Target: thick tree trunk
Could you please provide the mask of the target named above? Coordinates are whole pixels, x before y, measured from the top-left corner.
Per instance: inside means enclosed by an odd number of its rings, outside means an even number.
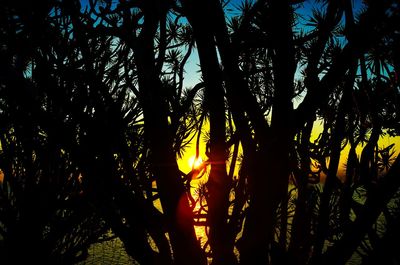
[[[143,28],[136,43],[131,43],[132,47],[135,47],[134,52],[138,70],[138,78],[144,117],[145,135],[150,147],[151,153],[151,165],[153,173],[155,176],[162,206],[167,220],[170,238],[174,256],[174,260],[176,264],[186,264],[189,262],[193,264],[205,264],[205,258],[200,249],[194,230],[192,213],[184,187],[180,175],[180,173],[172,147],[172,141],[168,124],[168,110],[166,100],[163,96],[159,74],[155,70],[155,58],[153,48],[155,32],[157,25],[157,20],[155,12],[151,9],[156,6],[155,3],[146,3],[148,8],[145,14]],[[161,132],[167,135],[160,137]]]
[[[229,245],[229,233],[227,224],[229,201],[229,194],[231,186],[231,180],[227,174],[226,169],[226,165],[227,153],[225,141],[225,111],[224,90],[222,84],[222,72],[219,65],[214,38],[212,20],[208,18],[204,19],[203,15],[211,8],[211,1],[185,1],[184,4],[188,19],[192,26],[197,45],[200,62],[205,85],[205,98],[207,109],[210,115],[210,153],[211,169],[209,179],[207,185],[209,195],[208,202],[208,221],[210,225],[209,239],[212,251],[213,260],[213,264],[233,264],[237,262],[233,254],[233,247]]]
[[[251,196],[251,203],[245,225],[244,234],[244,247],[241,254],[241,259],[246,264],[253,264],[268,263],[268,251],[270,243],[273,241],[273,231],[276,212],[278,205],[287,194],[289,171],[289,154],[291,142],[291,136],[293,132],[291,121],[292,107],[294,63],[291,26],[291,14],[289,3],[285,1],[273,1],[271,4],[271,13],[274,14],[272,19],[278,26],[272,29],[273,41],[272,46],[275,52],[275,56],[273,59],[274,82],[275,88],[273,104],[271,127],[271,133],[263,137],[269,137],[261,147],[258,163],[259,168],[258,173],[265,172],[263,178],[261,173],[258,178],[254,179]]]

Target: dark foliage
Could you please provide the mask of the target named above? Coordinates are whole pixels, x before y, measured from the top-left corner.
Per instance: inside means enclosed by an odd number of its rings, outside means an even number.
[[[21,264],[27,257],[34,264],[72,264],[86,258],[89,246],[98,241],[110,230],[123,241],[126,252],[141,264],[344,264],[350,259],[368,264],[399,262],[394,242],[398,235],[399,211],[400,159],[398,155],[400,126],[400,4],[394,0],[368,1],[270,1],[166,0],[7,1],[0,8],[0,264]],[[206,158],[202,165],[188,173],[181,172],[178,162],[191,143],[196,147],[196,156]],[[191,65],[194,57],[198,58],[200,73]],[[199,153],[202,139],[206,141],[204,154]],[[381,139],[393,140],[388,146],[383,146]]]

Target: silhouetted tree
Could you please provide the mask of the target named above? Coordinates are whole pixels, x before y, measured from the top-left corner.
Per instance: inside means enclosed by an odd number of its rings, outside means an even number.
[[[396,154],[397,145],[381,146],[379,140],[383,135],[399,136],[399,45],[400,5],[394,0],[370,1],[296,1],[266,0],[235,2],[214,0],[78,1],[49,0],[22,5],[23,1],[6,1],[0,10],[0,209],[0,252],[6,264],[19,263],[25,255],[37,263],[70,264],[86,257],[88,247],[110,229],[121,239],[128,254],[142,264],[345,264],[362,246],[372,246],[363,261],[373,263],[389,253],[377,243],[388,246],[393,239],[390,233],[397,233],[398,205],[392,202],[399,189],[399,158]],[[200,168],[184,173],[179,169],[178,160],[190,143],[196,142],[196,156],[200,155],[200,137],[206,138],[206,160]],[[201,73],[193,73],[187,63],[193,55],[198,56]],[[194,178],[206,179],[194,195],[192,188]],[[187,88],[186,80],[197,75],[199,83]],[[387,223],[383,236],[374,228],[383,221]],[[206,235],[197,236],[193,226],[203,226]],[[323,124],[319,136],[315,135],[317,122]]]

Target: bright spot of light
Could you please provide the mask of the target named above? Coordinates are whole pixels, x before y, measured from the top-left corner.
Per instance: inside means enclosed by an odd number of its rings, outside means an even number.
[[[196,169],[200,167],[202,165],[203,161],[201,157],[198,157],[197,160],[195,155],[193,155],[193,156],[189,158],[188,162],[190,167]]]

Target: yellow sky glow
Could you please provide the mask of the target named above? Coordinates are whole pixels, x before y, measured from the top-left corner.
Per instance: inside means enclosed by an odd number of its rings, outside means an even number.
[[[200,141],[199,150],[199,159],[195,161],[196,152],[196,148],[195,144],[197,135],[193,139],[191,144],[183,155],[181,159],[178,159],[178,163],[180,170],[186,174],[190,172],[193,168],[193,162],[194,164],[194,168],[199,167],[203,161],[205,154],[205,142]],[[400,149],[400,136],[395,137],[391,137],[387,135],[381,137],[378,143],[378,148],[381,149],[395,143],[394,149],[395,151],[395,157],[399,155]],[[347,161],[347,158],[350,147],[348,144],[342,151],[339,164],[338,175],[341,176],[345,173],[345,165]],[[323,130],[323,120],[316,120],[314,123],[312,133],[310,138],[310,142],[314,142],[318,138],[320,134]],[[362,151],[365,146],[359,145],[356,149],[357,154],[359,157]],[[207,121],[203,126],[203,134],[209,130],[209,125]],[[235,177],[238,173],[238,163],[235,169]],[[227,172],[229,172],[230,160],[227,163]],[[329,164],[329,160],[327,157],[327,167]],[[239,151],[241,154],[242,150],[240,147]]]

